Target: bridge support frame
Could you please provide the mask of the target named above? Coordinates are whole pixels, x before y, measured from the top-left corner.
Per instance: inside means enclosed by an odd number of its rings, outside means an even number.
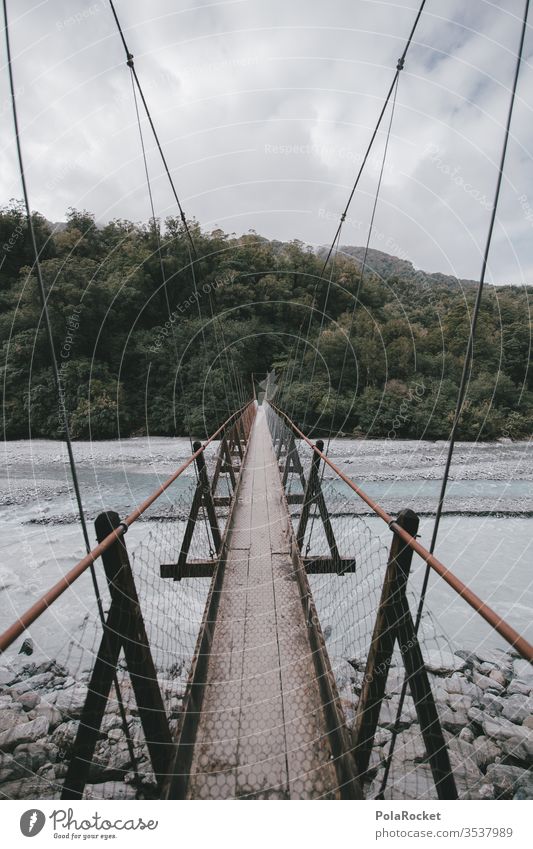
[[[396,641],[399,646],[439,799],[457,799],[457,792],[447,749],[429,680],[406,594],[406,586],[410,570],[413,551],[398,535],[394,534],[371,643],[366,665],[353,733],[355,748],[354,752],[359,775],[362,781],[367,773],[380,711],[385,694],[388,674]],[[410,534],[416,536],[420,518],[412,511],[407,509],[400,513],[396,522]]]
[[[320,461],[320,455],[314,451],[310,471],[304,493],[302,510],[296,534],[296,539],[303,556],[303,545],[308,522],[313,504],[318,509],[331,555],[330,568],[326,568],[326,558],[320,557],[316,559],[322,565],[317,571],[324,572],[329,571],[340,575],[348,573],[355,572],[356,564],[354,559],[341,558],[322,489],[319,475]],[[324,444],[322,440],[317,440],[316,446],[321,453],[324,449]],[[308,562],[316,558],[306,558]],[[310,572],[315,571],[309,567]]]
[[[80,799],[88,781],[95,748],[100,735],[100,730],[121,650],[123,650],[147,746],[156,780],[160,786],[168,769],[174,746],[143,619],[124,539],[119,537],[114,545],[101,555],[111,596],[111,603],[98,653],[89,682],[88,690],[62,792],[61,799]],[[99,543],[121,523],[117,512],[109,511],[99,515],[94,523]]]

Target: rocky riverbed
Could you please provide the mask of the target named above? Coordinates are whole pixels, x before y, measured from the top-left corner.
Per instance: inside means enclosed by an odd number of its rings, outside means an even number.
[[[0,796],[4,798],[50,799],[59,797],[86,696],[86,687],[74,679],[65,668],[52,661],[36,664],[17,659],[8,666],[0,667]],[[152,798],[156,795],[156,784],[150,765],[139,716],[127,676],[122,671],[119,678],[136,765],[135,770],[121,720],[118,702],[109,700],[84,797],[121,799]],[[159,680],[171,727],[175,729],[186,685],[180,677]]]
[[[533,799],[533,665],[506,651],[492,650],[480,654],[468,651],[426,653],[426,661],[460,799]],[[412,700],[408,697],[405,702],[389,778],[384,796],[388,799],[437,798]],[[397,665],[390,670],[387,685],[387,698],[382,707],[369,776],[372,780],[367,789],[367,796],[372,799],[379,792],[404,678],[403,670]],[[352,692],[359,695],[364,672],[364,663],[355,660],[350,663],[356,671],[351,680]]]
[[[481,654],[465,651],[427,653],[426,660],[461,799],[533,799],[533,666],[509,652],[495,650]],[[38,664],[19,658],[0,668],[0,792],[4,798],[56,799],[61,791],[87,689],[53,660]],[[128,678],[122,671],[120,677],[137,767],[135,772],[115,700],[109,702],[85,793],[86,798],[142,799],[155,797],[157,791]],[[406,700],[385,798],[436,798],[435,791],[412,701]],[[395,665],[389,672],[387,698],[382,707],[371,765],[368,797],[372,798],[379,790],[403,679],[401,668]],[[176,728],[186,682],[171,669],[160,683],[171,725]],[[364,663],[352,660],[350,682],[342,689],[347,716],[352,719],[364,672]]]

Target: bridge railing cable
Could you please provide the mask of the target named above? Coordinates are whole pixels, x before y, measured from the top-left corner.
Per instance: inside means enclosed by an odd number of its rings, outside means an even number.
[[[4,756],[0,794],[7,798],[157,798],[172,759],[174,741],[213,572],[229,516],[256,407],[251,401],[235,412],[204,443],[194,442],[192,451],[169,477],[124,518],[113,512],[101,513],[94,522],[98,544],[0,635],[2,657],[0,691],[11,700],[13,722],[0,735]],[[105,621],[103,626],[90,597],[89,567],[98,567]],[[114,676],[119,682],[121,705],[110,685]],[[175,442],[183,457],[189,452],[186,440]],[[24,652],[31,638],[34,649],[30,658]],[[121,720],[120,707],[125,711],[126,723]],[[65,558],[58,552],[58,564]]]

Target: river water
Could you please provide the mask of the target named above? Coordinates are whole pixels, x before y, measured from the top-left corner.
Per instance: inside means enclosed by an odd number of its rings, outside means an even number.
[[[519,631],[533,641],[533,468],[531,442],[513,443],[457,444],[436,555],[454,572]],[[0,629],[5,628],[85,553],[70,482],[64,445],[55,441],[36,440],[5,443],[0,473],[0,600]],[[409,506],[421,515],[421,542],[428,546],[445,458],[445,442],[334,440],[327,448],[332,459],[391,514]],[[92,520],[103,509],[114,509],[123,517],[190,455],[190,440],[158,437],[74,444],[84,504],[93,541]],[[436,576],[431,577],[427,602],[456,646],[474,649],[482,645],[502,645],[485,623]],[[85,611],[94,603],[89,575],[83,576],[30,632],[37,646],[49,657],[67,639]],[[334,520],[337,528],[352,531],[360,521],[388,548],[391,533],[381,520],[368,514],[368,509],[326,473],[324,485],[334,490],[342,506]],[[194,481],[192,469],[152,507],[146,519],[128,532],[128,546],[131,551],[157,525],[173,515],[173,499]],[[424,571],[422,562],[413,565],[411,588],[415,597]],[[201,616],[203,595],[192,589],[197,615]],[[359,514],[356,520],[348,514],[351,508]]]

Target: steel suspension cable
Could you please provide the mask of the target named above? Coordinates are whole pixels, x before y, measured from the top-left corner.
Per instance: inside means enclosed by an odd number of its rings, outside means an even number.
[[[353,327],[361,288],[366,267],[367,259],[374,223],[387,156],[395,110],[399,78],[397,77],[392,101],[391,110],[377,185],[375,193],[364,253],[352,310],[350,324],[348,330],[339,380],[326,444],[325,453],[329,454],[332,436],[334,428],[342,382],[346,365],[350,337]],[[312,513],[308,540],[305,553],[309,553],[314,525],[318,514],[315,508]],[[322,464],[319,481],[322,488],[324,483],[326,465]]]
[[[144,109],[152,131],[160,157],[179,211],[182,223],[189,242],[190,248],[195,258],[197,257],[197,252],[173,179],[157,133],[137,72],[134,63],[134,56],[130,51],[127,43],[124,34],[113,0],[109,0],[110,7],[122,42],[127,58],[127,64],[130,69],[143,104]]]
[[[35,231],[33,224],[22,151],[15,90],[8,17],[7,0],[3,0],[4,27],[10,92],[18,163],[28,229],[30,236],[43,319],[50,355],[54,382],[58,398],[59,408],[67,451],[70,471],[85,548],[88,554],[91,550],[90,542],[73,449],[66,406],[64,389],[58,366],[48,306],[49,293],[46,292]],[[129,754],[135,774],[138,780],[137,761],[128,728],[126,714],[116,671],[113,676],[113,683]],[[104,639],[108,638],[104,609],[94,563],[90,563],[91,580],[96,602],[98,617],[102,627]]]
[[[366,150],[343,212],[340,217],[339,223],[324,263],[321,274],[323,275],[339,238],[347,214],[357,188],[380,126],[393,93],[400,74],[404,67],[406,57],[410,47],[427,0],[422,0],[402,54],[396,65],[396,70],[394,76],[387,93],[376,124]]]
[[[450,433],[449,444],[429,551],[433,555],[436,545],[457,433],[460,422],[470,370],[473,358],[473,350],[477,324],[495,223],[502,183],[511,125],[523,53],[529,10],[530,0],[525,0],[523,16],[509,105],[507,115],[498,169],[498,175],[496,183],[477,292],[472,315],[469,334],[452,427]],[[399,728],[400,720],[408,685],[408,677],[403,684],[383,777],[378,797],[382,798],[387,782]],[[431,567],[426,565],[415,623],[415,634],[418,633],[424,609]]]

